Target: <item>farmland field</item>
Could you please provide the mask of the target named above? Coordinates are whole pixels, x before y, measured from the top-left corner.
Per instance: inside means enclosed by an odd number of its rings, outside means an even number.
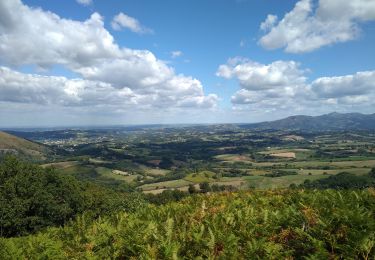
[[[81,150],[80,146],[75,146],[75,152],[69,157],[69,161],[47,163],[42,167],[53,166],[61,172],[71,174],[87,180],[96,178],[96,182],[103,180],[106,183],[113,181],[126,183],[134,189],[150,193],[160,193],[166,190],[188,190],[189,185],[199,185],[206,182],[211,186],[230,186],[236,189],[247,189],[252,188],[267,189],[284,188],[292,185],[299,185],[308,180],[312,181],[345,172],[359,176],[365,176],[375,165],[375,139],[371,133],[348,133],[334,132],[313,134],[301,132],[297,133],[291,133],[287,131],[254,132],[239,128],[227,130],[197,128],[196,127],[170,129],[168,133],[156,130],[142,131],[119,137],[116,141],[84,145]],[[83,132],[79,136],[87,138],[87,133]],[[88,151],[90,156],[85,155]]]

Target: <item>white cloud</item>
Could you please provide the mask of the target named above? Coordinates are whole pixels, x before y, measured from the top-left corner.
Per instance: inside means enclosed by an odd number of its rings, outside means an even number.
[[[375,71],[365,71],[363,72],[358,72],[353,75],[340,76],[334,77],[322,77],[317,79],[313,81],[311,85],[311,89],[320,97],[325,98],[335,98],[349,96],[360,96],[370,94],[371,92],[375,92]]]
[[[268,30],[273,27],[275,23],[276,23],[278,18],[277,17],[276,15],[271,15],[269,14],[264,22],[261,23],[260,28],[260,29],[264,31]]]
[[[150,29],[140,24],[140,22],[136,19],[121,12],[120,13],[116,15],[113,19],[111,23],[112,28],[115,30],[120,30],[123,28],[129,29],[133,32],[140,34],[152,33],[154,32]]]
[[[245,89],[241,89],[235,93],[232,97],[231,100],[233,104],[254,104],[259,102],[265,97],[260,93],[262,92],[254,91],[250,91]]]
[[[191,77],[176,74],[173,68],[168,66],[165,62],[156,58],[152,52],[145,50],[137,50],[121,47],[116,44],[113,37],[104,27],[103,18],[97,13],[92,14],[90,18],[82,22],[61,18],[55,14],[41,9],[28,7],[17,0],[2,0],[0,4],[0,62],[9,66],[34,65],[44,69],[57,65],[61,65],[84,78],[72,80],[61,77],[46,77],[38,75],[23,74],[3,68],[1,73],[7,76],[7,81],[0,86],[3,102],[24,102],[40,104],[57,104],[63,106],[104,106],[109,111],[121,110],[124,104],[132,104],[134,109],[146,109],[161,108],[170,110],[189,104],[194,108],[214,108],[218,99],[214,94],[205,95],[200,81]]]
[[[133,90],[125,87],[119,88],[114,87],[109,83],[104,82],[79,79],[69,79],[65,77],[44,76],[33,74],[26,74],[15,71],[5,67],[0,67],[0,103],[5,102],[25,103],[41,105],[52,105],[66,107],[88,107],[92,108],[99,107],[111,113],[116,110],[130,108],[146,109],[155,107],[165,109],[176,107],[201,108],[211,108],[215,107],[218,100],[217,96],[213,94],[205,96],[203,92],[201,84],[198,80],[181,76],[177,76],[165,83],[165,89],[156,91],[141,91],[138,89]],[[176,86],[180,87],[176,92]]]
[[[173,51],[171,52],[171,56],[172,58],[176,58],[182,56],[183,54],[183,52],[178,50],[177,51]]]
[[[113,37],[104,27],[103,18],[97,13],[93,13],[90,18],[83,22],[61,18],[53,13],[44,11],[39,8],[31,8],[23,4],[18,0],[1,0],[0,5],[0,60],[4,63],[12,65],[35,64],[38,66],[46,68],[55,64],[61,64],[73,70],[77,68],[101,62],[104,59],[108,59],[118,57],[122,52],[118,45],[114,43]]]
[[[240,89],[231,96],[231,101],[235,110],[261,111],[265,113],[285,113],[294,114],[299,112],[311,114],[314,110],[324,112],[335,110],[344,112],[352,110],[361,111],[371,111],[375,105],[375,71],[370,71],[358,72],[352,75],[318,78],[309,83],[305,75],[308,70],[302,70],[297,62],[291,61],[276,61],[270,64],[262,64],[251,61],[247,59],[237,57],[233,59],[229,59],[227,64],[220,65],[217,72],[218,76],[228,79],[234,78],[239,81]]]
[[[368,107],[375,107],[375,71],[364,71],[362,72],[358,72],[352,75],[339,76],[333,77],[322,77],[315,80],[308,86],[311,92],[315,94],[314,98],[318,100],[322,100],[326,103],[330,103],[345,106]]]
[[[122,55],[118,58],[104,60],[100,63],[90,66],[82,67],[76,70],[85,78],[95,80],[99,80],[111,83],[118,87],[141,88],[163,83],[166,80],[175,76],[173,68],[167,66],[163,61],[159,60],[149,51],[134,50],[128,49],[124,49]]]
[[[31,74],[26,74],[15,71],[5,67],[0,67],[0,102],[9,102],[26,103],[44,105],[79,106],[94,106],[103,104],[124,106],[136,103],[137,95],[127,88],[119,89],[113,88],[109,83],[98,82],[79,79],[67,79],[66,77],[46,76]]]
[[[266,65],[242,58],[229,59],[228,64],[220,65],[216,75],[228,79],[234,77],[237,79],[242,87],[249,90],[260,90],[284,87],[301,84],[305,82],[304,71],[299,68],[299,63],[292,61],[276,61],[270,64]]]
[[[91,5],[93,3],[92,0],[76,0],[77,2],[78,3],[85,6]]]
[[[267,34],[262,37],[258,42],[265,48],[270,49],[285,48],[285,52],[298,53],[309,52],[324,46],[340,42],[345,42],[357,38],[360,32],[360,23],[368,21],[375,20],[375,1],[363,0],[353,0],[349,1],[335,0],[319,0],[319,3],[315,5],[313,0],[302,0],[297,2],[293,10],[286,14],[283,19],[276,24],[276,16],[268,15],[266,19],[260,26],[262,30],[267,31]]]

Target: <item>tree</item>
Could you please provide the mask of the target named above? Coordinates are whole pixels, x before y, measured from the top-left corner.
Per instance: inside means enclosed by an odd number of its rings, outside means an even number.
[[[190,194],[196,193],[197,192],[195,186],[193,184],[189,184],[188,191]]]
[[[28,163],[19,161],[14,157],[6,157],[0,165],[0,201],[2,206],[0,208],[0,218],[1,236],[6,236],[21,235],[37,231],[47,226],[54,225],[62,225],[67,221],[83,210],[85,201],[82,194],[80,184],[72,177],[59,175],[52,169],[42,169],[41,167]]]
[[[375,168],[372,168],[370,172],[369,171],[369,176],[373,178],[375,178]]]
[[[202,193],[206,193],[211,191],[211,188],[208,182],[202,182],[204,183],[200,183],[199,186]]]
[[[52,168],[44,169],[36,165],[26,162],[21,161],[14,157],[6,157],[0,164],[0,236],[6,237],[24,235],[36,232],[46,227],[63,225],[68,221],[85,212],[85,215],[95,218],[101,215],[110,214],[117,211],[125,211],[130,212],[143,207],[144,199],[138,194],[127,195],[121,192],[116,192],[92,183],[84,183],[80,182],[73,177],[59,174]]]

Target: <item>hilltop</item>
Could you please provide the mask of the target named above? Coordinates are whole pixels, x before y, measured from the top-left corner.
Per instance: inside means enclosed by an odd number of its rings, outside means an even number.
[[[44,154],[50,150],[45,146],[28,140],[0,131],[0,155],[7,154],[14,154],[34,159],[44,159]]]
[[[289,130],[299,130],[316,131],[339,130],[375,130],[375,114],[347,113],[339,113],[335,112],[318,116],[312,116],[300,115],[292,116],[282,119],[273,121],[269,121],[251,124],[242,125],[243,128],[260,129]]]

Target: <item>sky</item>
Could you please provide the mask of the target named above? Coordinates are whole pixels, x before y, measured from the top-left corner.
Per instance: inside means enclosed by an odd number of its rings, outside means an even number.
[[[247,123],[273,120],[292,115],[317,115],[333,112],[352,112],[375,113],[375,0],[303,0],[297,1],[281,0],[136,0],[0,0],[0,127],[23,127],[107,125],[203,123]]]

